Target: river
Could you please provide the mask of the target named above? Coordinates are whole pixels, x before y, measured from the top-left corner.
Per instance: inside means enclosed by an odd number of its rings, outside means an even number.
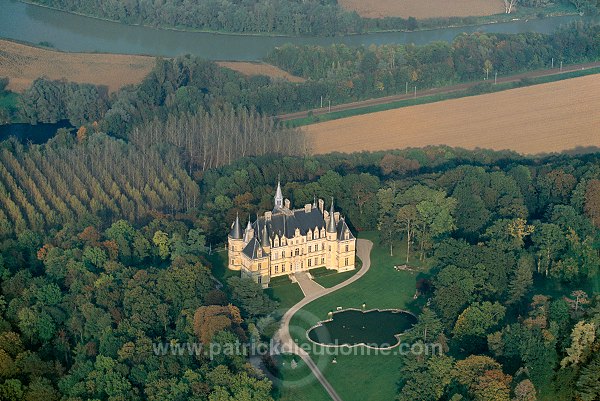
[[[140,26],[131,26],[77,15],[23,3],[13,0],[0,0],[0,37],[35,44],[46,41],[59,50],[75,52],[97,52],[175,56],[183,54],[191,54],[214,60],[259,60],[265,57],[270,50],[285,43],[329,45],[335,43],[343,43],[349,45],[361,45],[403,43],[425,44],[434,41],[450,41],[459,33],[480,31],[487,32],[517,33],[530,31],[549,33],[561,25],[581,18],[576,16],[569,16],[468,27],[437,29],[429,31],[376,33],[335,37],[279,37],[232,35],[167,30]]]

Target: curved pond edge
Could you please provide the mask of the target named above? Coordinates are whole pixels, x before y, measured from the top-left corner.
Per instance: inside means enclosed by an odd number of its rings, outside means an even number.
[[[396,334],[393,336],[397,338],[397,343],[388,347],[376,347],[364,343],[360,343],[351,345],[347,344],[336,345],[319,343],[313,340],[309,337],[309,332],[325,323],[333,321],[333,315],[348,311],[358,311],[363,313],[376,312],[400,312],[408,314],[417,319],[419,318],[413,313],[404,309],[390,308],[383,309],[375,308],[377,309],[364,310],[356,308],[348,308],[332,312],[332,318],[320,321],[316,324],[306,330],[306,338],[312,343],[321,347],[334,348],[346,348],[363,347],[375,350],[390,350],[399,346],[401,343],[400,337],[404,335],[410,329],[406,330],[402,333]]]

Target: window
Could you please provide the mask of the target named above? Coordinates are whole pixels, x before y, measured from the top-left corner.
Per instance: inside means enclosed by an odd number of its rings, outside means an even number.
[[[262,264],[260,263],[258,263],[258,269],[261,270],[262,266]]]
[[[318,265],[318,258],[315,258],[314,260],[315,266]]]
[[[345,251],[348,252],[349,250],[349,245],[346,245],[345,247]]]
[[[331,246],[329,246],[329,250],[331,253]]]
[[[235,263],[234,259],[231,259],[231,264],[234,264]]]
[[[324,243],[322,243],[321,246],[321,250],[323,251],[325,247],[324,248]]]
[[[322,264],[325,264],[325,258],[322,258]]]
[[[281,258],[285,258],[285,253],[283,250],[281,253]]]
[[[345,266],[348,266],[348,263],[349,259],[347,258],[345,258]]]
[[[308,267],[312,267],[312,259],[308,259]]]
[[[282,267],[282,272],[285,272],[286,271],[285,264],[283,264]]]
[[[257,280],[260,285],[262,282],[262,276],[258,276],[258,280]]]
[[[312,252],[312,246],[308,246],[308,251],[309,253]]]
[[[295,253],[296,256],[300,255],[299,254],[299,250],[300,249],[296,248]]]
[[[276,274],[279,273],[279,267],[277,264],[275,267],[275,272]]]

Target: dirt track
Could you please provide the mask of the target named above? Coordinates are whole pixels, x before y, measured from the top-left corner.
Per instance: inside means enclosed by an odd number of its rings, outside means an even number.
[[[382,18],[391,16],[407,18],[411,16],[418,19],[422,19],[438,17],[450,17],[483,16],[501,13],[505,12],[503,0],[463,0],[456,2],[445,0],[340,0],[339,3],[344,9],[355,11],[363,17],[374,18]]]
[[[533,154],[562,151],[580,147],[600,147],[600,114],[596,106],[600,103],[600,74],[501,92],[434,103],[369,114],[326,122],[304,127],[313,145],[314,153],[370,151],[444,144],[464,148],[486,148],[498,150],[509,149],[525,154]]]

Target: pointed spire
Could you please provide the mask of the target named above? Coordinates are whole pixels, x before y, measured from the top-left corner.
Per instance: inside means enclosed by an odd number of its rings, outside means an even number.
[[[334,214],[335,213],[334,208],[334,200],[332,196],[332,200],[329,215],[329,221],[327,225],[327,232],[330,233],[334,233],[338,230],[336,230],[336,226]]]
[[[262,240],[261,240],[263,248],[264,247],[270,247],[270,240],[269,238],[266,223],[262,231]]]
[[[239,213],[236,213],[236,219],[233,224],[232,227],[232,231],[231,229],[230,235],[232,239],[242,239],[242,231],[239,219]]]
[[[283,197],[281,187],[279,179],[278,181],[275,198],[275,209],[279,209],[283,208]]]
[[[251,223],[251,219],[249,214],[248,223],[246,228],[246,232],[250,231],[252,228]]]

